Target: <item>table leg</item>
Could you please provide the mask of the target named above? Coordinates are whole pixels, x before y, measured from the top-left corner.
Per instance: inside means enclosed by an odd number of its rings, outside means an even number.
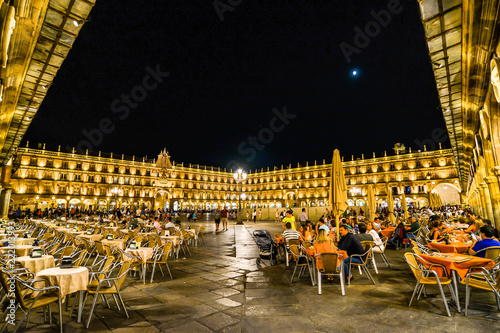
[[[458,276],[457,278],[458,273],[454,270],[451,271],[455,292],[455,299],[458,313],[459,312],[461,312],[459,295],[458,292]]]
[[[79,297],[78,314],[77,323],[80,323],[81,321],[82,314],[83,310],[83,305],[84,291],[82,290],[80,290],[77,295],[78,299]]]
[[[143,284],[145,284],[146,270],[146,263],[143,263]]]

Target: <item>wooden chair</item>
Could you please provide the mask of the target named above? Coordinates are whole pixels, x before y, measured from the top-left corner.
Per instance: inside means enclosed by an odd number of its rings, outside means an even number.
[[[365,252],[362,254],[352,254],[349,258],[349,270],[350,274],[352,274],[352,270],[351,268],[354,264],[354,266],[358,266],[360,268],[366,273],[367,277],[371,280],[373,284],[376,284],[367,266],[367,264],[372,258],[372,249],[371,245],[367,244],[365,244],[364,249]],[[353,262],[352,259],[354,258],[358,258],[361,262],[362,263]],[[350,278],[348,281],[348,285],[350,285]]]
[[[289,247],[291,255],[293,256],[296,262],[296,263],[292,276],[291,281],[293,284],[293,280],[297,269],[299,266],[300,268],[298,275],[299,279],[302,274],[306,268],[308,268],[312,284],[314,286],[315,281],[314,279],[314,275],[312,267],[312,263],[310,259],[307,255],[302,254],[302,252],[301,245],[294,244],[290,244]]]
[[[56,286],[50,286],[42,288],[34,288],[24,280],[14,275],[12,275],[3,269],[0,269],[0,282],[5,290],[10,290],[7,284],[12,284],[12,279],[15,284],[14,292],[16,308],[15,306],[14,314],[20,308],[25,312],[14,332],[18,330],[26,318],[28,317],[26,328],[28,325],[30,316],[33,310],[47,307],[49,314],[49,322],[52,323],[51,309],[50,305],[54,303],[58,303],[59,315],[59,322],[60,332],[63,333],[61,296],[60,291],[60,287]],[[1,320],[3,321],[10,311],[4,311]],[[39,280],[40,282],[44,282],[44,280]],[[5,325],[2,330],[5,328]]]
[[[172,244],[173,243],[169,242],[167,243],[162,245],[158,247],[156,251],[152,256],[151,258],[146,261],[146,264],[152,264],[153,266],[152,270],[151,281],[150,281],[152,284],[153,280],[156,266],[157,264],[160,269],[160,273],[161,271],[162,276],[164,276],[164,274],[161,268],[161,264],[165,265],[167,269],[171,279],[173,279],[167,262],[168,258],[169,255],[172,248]]]
[[[438,286],[448,315],[450,318],[451,316],[442,286],[447,285],[454,300],[456,300],[452,285],[452,279],[447,275],[447,271],[444,266],[437,264],[431,264],[416,254],[409,252],[404,254],[406,261],[410,267],[417,281],[409,305],[410,306],[415,296],[418,292],[417,301],[419,298],[426,285],[434,285]],[[432,270],[433,267],[440,267],[443,271],[445,275],[444,277],[439,277],[436,271]]]
[[[318,294],[322,294],[322,287],[321,283],[322,275],[332,276],[337,274],[340,278],[342,296],[345,296],[344,276],[345,276],[343,260],[344,260],[343,255],[338,253],[328,252],[316,254],[316,258],[319,257],[323,266],[323,270],[317,269],[318,277],[317,276],[318,282]],[[341,263],[338,267],[338,260],[340,256]]]
[[[470,303],[470,299],[471,289],[474,288],[493,292],[495,296],[497,304],[498,309],[500,312],[500,264],[498,263],[493,267],[488,269],[482,268],[475,268],[474,270],[470,270],[464,279],[460,282],[465,285],[466,289],[465,312],[465,316],[468,316],[468,308]]]
[[[373,248],[373,254],[377,253],[378,254],[381,256],[385,264],[391,268],[393,268],[392,267],[388,259],[385,254],[386,245],[388,240],[385,236],[382,240],[384,244],[380,245],[374,245]],[[415,242],[414,241],[410,239],[411,242]]]
[[[116,277],[109,277],[99,280],[97,286],[93,285],[89,285],[87,289],[87,295],[92,293],[93,297],[93,301],[88,320],[86,324],[86,328],[88,328],[93,314],[96,303],[97,298],[101,295],[105,296],[108,295],[112,295],[115,302],[119,312],[120,310],[120,306],[116,298],[117,296],[125,313],[126,317],[129,318],[127,310],[120,293],[120,290],[128,272],[130,269],[131,262],[122,262],[118,273]]]

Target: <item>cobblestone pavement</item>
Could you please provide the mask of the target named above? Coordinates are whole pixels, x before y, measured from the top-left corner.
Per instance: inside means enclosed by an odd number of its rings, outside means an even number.
[[[118,312],[113,301],[109,310],[103,303],[98,304],[88,330],[64,313],[65,332],[175,332],[364,332],[383,332],[388,331],[411,332],[500,332],[500,314],[495,305],[493,294],[474,290],[469,317],[459,314],[446,289],[452,317],[447,317],[438,290],[431,286],[426,297],[407,307],[416,281],[403,259],[404,250],[387,249],[386,253],[394,268],[387,268],[378,257],[379,274],[374,274],[377,285],[371,284],[367,278],[355,270],[352,285],[346,288],[346,296],[341,296],[339,282],[323,283],[323,294],[319,296],[317,287],[313,287],[307,275],[290,283],[293,267],[287,267],[283,264],[272,266],[266,263],[257,266],[258,249],[252,235],[254,229],[267,229],[273,234],[281,230],[280,224],[266,221],[236,225],[230,222],[229,230],[215,233],[213,223],[191,223],[195,227],[206,226],[205,245],[192,248],[192,257],[169,260],[173,281],[157,272],[154,282],[144,284],[133,277],[127,277],[122,294],[131,318],[125,318],[123,312]],[[57,332],[57,326],[43,323],[42,315],[33,315],[27,331],[32,332]],[[89,305],[83,311],[83,320],[88,319]],[[464,304],[464,289],[461,285],[460,292],[462,307]],[[57,319],[57,310],[53,309],[53,317]]]

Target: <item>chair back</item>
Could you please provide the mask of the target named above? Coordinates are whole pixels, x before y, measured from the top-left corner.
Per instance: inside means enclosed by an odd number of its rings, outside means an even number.
[[[100,255],[105,255],[105,251],[103,245],[101,241],[96,241],[94,242],[96,249],[97,253]]]
[[[310,248],[312,245],[310,241],[303,241],[303,247],[306,249]]]
[[[321,262],[323,266],[323,272],[321,273],[328,274],[336,274],[340,272],[341,266],[339,270],[338,259],[339,254],[338,253],[330,252],[324,252],[317,255],[319,255],[320,256]]]
[[[361,244],[366,255],[364,258],[365,261],[372,258],[373,250],[372,252],[373,245],[373,241],[362,241]]]
[[[131,264],[129,261],[125,261],[124,263],[123,261],[119,271],[117,280],[115,281],[117,289],[118,290],[120,290],[124,280],[125,280],[127,274],[126,274],[130,268]]]
[[[500,246],[492,246],[494,247],[490,247],[486,248],[485,254],[485,258],[494,260],[500,257]]]
[[[406,262],[407,262],[414,275],[417,280],[419,280],[421,273],[421,269],[417,260],[425,261],[423,259],[416,254],[414,253],[408,252],[404,254]]]
[[[288,245],[291,246],[293,245],[300,246],[301,242],[300,239],[289,239],[288,241]]]
[[[63,251],[62,253],[62,257],[69,256],[72,254],[74,249],[73,246],[66,246]]]
[[[295,244],[290,244],[289,247],[292,254],[293,255],[296,257],[300,257],[301,256],[300,247],[300,242],[299,245]]]
[[[168,230],[170,235],[172,235],[176,233],[176,229],[172,227],[169,227],[165,230]]]
[[[164,258],[162,259],[166,260],[167,259],[170,252],[172,248],[173,244],[172,242],[167,242],[163,247],[163,252]]]

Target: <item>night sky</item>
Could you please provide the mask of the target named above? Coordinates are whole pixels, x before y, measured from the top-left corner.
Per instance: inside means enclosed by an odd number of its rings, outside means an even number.
[[[154,157],[165,147],[175,161],[220,167],[233,166],[235,161],[248,169],[329,160],[335,147],[349,161],[352,155],[370,157],[374,151],[380,157],[398,141],[417,149],[418,143],[430,138],[434,128],[445,129],[416,0],[401,0],[401,12],[389,15],[383,28],[370,13],[386,10],[390,1],[355,0],[343,1],[231,1],[234,5],[219,16],[212,0],[99,0],[59,72],[23,141],[29,140],[32,148],[39,142],[45,142],[48,149],[75,147],[118,154]],[[355,47],[356,27],[362,30],[370,26],[372,34],[347,60],[340,45]],[[230,0],[220,0],[227,6]],[[442,146],[451,146],[447,140]]]

